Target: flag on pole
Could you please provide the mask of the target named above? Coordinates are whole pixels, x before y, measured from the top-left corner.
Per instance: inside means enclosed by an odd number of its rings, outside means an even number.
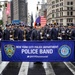
[[[36,20],[35,24],[36,22],[38,26],[40,23],[42,28],[43,27],[46,25],[47,21],[45,17],[43,16],[39,16]]]
[[[6,14],[9,15],[10,15],[10,3],[7,3]]]

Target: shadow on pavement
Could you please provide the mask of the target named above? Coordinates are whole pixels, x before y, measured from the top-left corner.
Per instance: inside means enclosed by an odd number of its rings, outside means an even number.
[[[43,65],[43,64],[38,63],[36,64],[33,63],[33,67],[32,64],[30,63],[28,71],[28,75],[46,75]],[[32,67],[30,67],[31,65]]]

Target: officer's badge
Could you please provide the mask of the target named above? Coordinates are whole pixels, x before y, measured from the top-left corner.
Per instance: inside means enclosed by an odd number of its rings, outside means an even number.
[[[15,51],[15,47],[16,46],[9,44],[4,46],[4,50],[7,56],[10,58],[14,55]]]

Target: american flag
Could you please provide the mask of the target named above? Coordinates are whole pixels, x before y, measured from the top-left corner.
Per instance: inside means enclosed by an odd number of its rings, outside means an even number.
[[[36,20],[35,24],[36,22],[37,24],[40,23],[42,28],[43,27],[45,26],[47,22],[45,17],[43,16],[39,16]]]
[[[6,13],[8,15],[10,15],[10,3],[7,4]]]

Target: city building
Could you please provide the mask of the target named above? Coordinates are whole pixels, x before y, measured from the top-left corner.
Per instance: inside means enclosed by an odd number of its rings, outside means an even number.
[[[39,11],[38,15],[40,16],[44,16],[46,19],[47,12],[47,8],[46,3],[47,5],[46,0],[42,0],[41,4],[39,4],[37,5],[41,5],[41,9]]]
[[[11,11],[12,14],[10,15],[14,15],[10,17],[12,17],[12,20],[19,20],[25,23],[26,25],[27,23],[27,1],[25,0],[12,0],[11,6],[12,10],[11,8],[12,13]]]
[[[57,23],[57,25],[65,25],[63,26],[71,25],[75,24],[75,0],[47,0],[48,7],[47,8],[47,22],[50,23]]]
[[[9,2],[6,0],[7,2],[4,2],[3,6],[4,5],[2,13],[3,17],[2,19],[3,21],[3,25],[6,25],[7,23],[10,24],[11,23],[11,19],[10,8],[10,2]],[[7,4],[5,7],[5,3]]]

